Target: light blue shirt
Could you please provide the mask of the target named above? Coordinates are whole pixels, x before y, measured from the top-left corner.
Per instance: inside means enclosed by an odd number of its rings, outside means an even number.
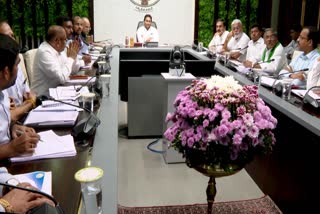
[[[315,49],[309,53],[305,55],[304,53],[300,54],[299,56],[292,60],[290,64],[288,64],[292,67],[293,71],[297,71],[308,68],[308,71],[305,73],[308,73],[309,69],[310,71],[316,59],[320,56],[317,50]]]
[[[6,90],[8,94],[8,96],[13,98],[16,105],[21,105],[23,102],[23,97],[24,93],[29,92],[30,92],[30,89],[28,85],[26,84],[25,79],[25,78],[21,69],[19,65],[18,69],[17,78],[15,84],[7,89]]]
[[[7,92],[4,90],[5,91],[0,91],[0,144],[8,143],[9,142],[11,137],[10,132],[10,104]]]
[[[307,54],[302,53],[297,57],[291,61],[290,65],[293,71],[293,72],[298,71],[305,69],[307,69],[309,70],[305,71],[306,76],[312,68],[316,59],[320,56],[318,51],[315,48],[314,50]],[[298,79],[296,79],[291,83],[294,85],[301,86],[305,86],[306,84],[306,80],[309,78],[306,78],[306,79],[302,81]],[[288,76],[290,75],[289,73]]]

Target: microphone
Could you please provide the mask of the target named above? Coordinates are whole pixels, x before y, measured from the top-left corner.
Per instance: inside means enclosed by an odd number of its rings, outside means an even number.
[[[304,72],[309,70],[309,68],[305,68],[297,71],[290,72],[286,72],[282,73],[277,76],[277,79],[282,76],[286,74],[292,74],[302,72],[306,73]]]
[[[307,90],[307,91],[304,96],[303,101],[304,103],[308,103],[315,107],[316,108],[320,107],[320,96],[315,94],[312,91],[312,90],[317,88],[320,89],[320,86],[314,86]],[[312,92],[313,94],[310,94],[310,90]]]
[[[4,186],[9,188],[22,190],[25,191],[34,193],[39,194],[49,199],[54,202],[55,206],[56,207],[53,207],[46,203],[38,207],[36,207],[28,211],[28,213],[33,214],[64,214],[64,212],[62,208],[59,204],[55,199],[54,197],[44,192],[34,189],[30,189],[18,186],[11,185],[6,183],[0,182],[0,185]]]
[[[99,118],[90,110],[84,107],[59,100],[55,99],[51,97],[47,97],[47,100],[50,100],[61,103],[78,108],[80,108],[84,110],[89,113],[89,116],[82,119],[76,123],[72,129],[71,134],[74,137],[80,139],[88,139],[94,132],[101,122]]]
[[[248,45],[243,48],[241,48],[233,49],[233,50],[237,50],[241,51],[247,49],[248,47]],[[232,50],[231,50],[231,51],[232,51]]]
[[[95,75],[91,77],[85,82],[86,83],[81,86],[82,87],[76,88],[76,92],[82,91],[81,90],[82,88],[88,85],[89,82],[95,77],[97,76]]]

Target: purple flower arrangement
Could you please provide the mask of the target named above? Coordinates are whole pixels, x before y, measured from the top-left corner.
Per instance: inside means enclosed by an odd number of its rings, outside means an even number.
[[[166,121],[170,126],[164,133],[165,138],[170,141],[172,146],[184,155],[188,161],[197,164],[218,165],[225,168],[231,164],[244,165],[251,161],[256,154],[270,152],[275,142],[274,135],[272,131],[277,126],[277,121],[272,115],[270,109],[259,96],[255,85],[248,85],[242,86],[231,77],[213,76],[209,79],[194,80],[191,85],[187,87],[178,94],[174,102],[175,112],[167,114]]]

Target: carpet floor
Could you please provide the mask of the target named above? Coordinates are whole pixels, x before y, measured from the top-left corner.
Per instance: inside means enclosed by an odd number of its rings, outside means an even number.
[[[276,205],[269,196],[265,196],[260,198],[256,199],[237,201],[223,202],[218,202],[213,204],[213,214],[219,213],[220,214],[280,214],[282,213]],[[207,204],[195,204],[191,205],[187,205],[165,206],[141,207],[127,207],[119,205],[118,208],[118,214],[207,214]]]

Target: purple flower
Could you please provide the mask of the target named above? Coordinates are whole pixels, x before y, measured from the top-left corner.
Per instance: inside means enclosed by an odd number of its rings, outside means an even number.
[[[214,107],[215,110],[220,111],[224,110],[225,107],[220,103],[216,103]]]
[[[195,141],[194,142],[194,138],[190,137],[189,139],[188,137],[187,144],[189,148],[192,148]]]
[[[172,120],[175,115],[176,114],[172,113],[169,112],[166,117],[165,122],[167,122],[171,120]]]
[[[253,125],[253,118],[251,114],[247,113],[242,116],[244,124],[249,127]]]
[[[235,134],[233,137],[233,144],[238,145],[240,145],[242,142],[242,138],[239,134]]]
[[[257,126],[253,126],[249,129],[248,136],[251,138],[257,138],[259,134],[259,128]]]
[[[211,110],[213,111],[210,111],[209,116],[208,114],[209,120],[211,122],[215,119],[218,114],[215,110]]]
[[[224,109],[222,112],[222,118],[225,119],[229,119],[231,116],[231,114],[228,109]]]
[[[218,126],[218,136],[223,137],[225,137],[229,131],[228,127],[226,125],[222,124],[219,128]]]
[[[203,124],[202,124],[204,128],[208,127],[209,123],[209,120],[205,119],[203,122]]]

